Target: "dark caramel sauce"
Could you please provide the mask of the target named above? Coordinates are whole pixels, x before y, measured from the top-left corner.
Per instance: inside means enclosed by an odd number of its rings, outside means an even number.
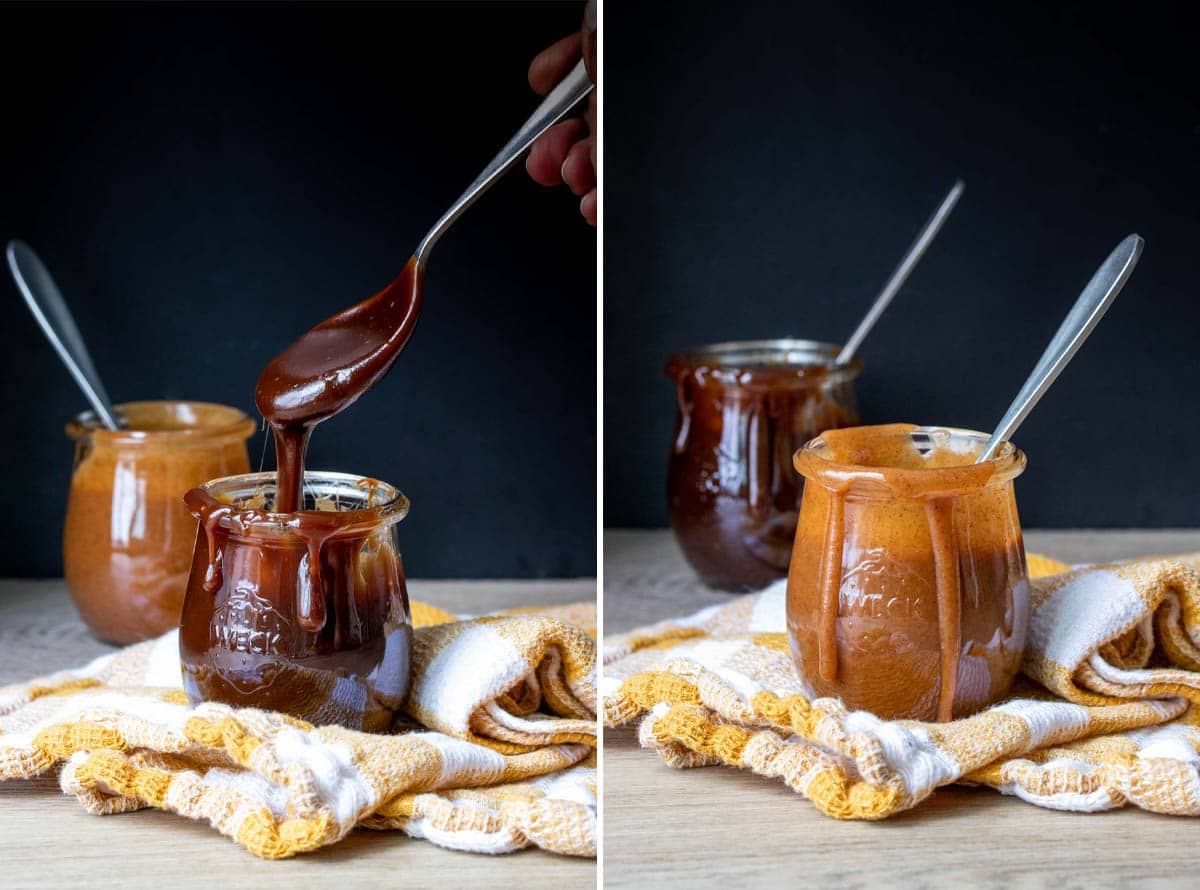
[[[421,309],[424,269],[411,257],[400,276],[377,295],[330,318],[302,336],[266,366],[259,379],[255,392],[256,404],[274,433],[279,478],[274,512],[289,514],[300,506],[305,452],[313,427],[345,409],[385,375],[412,335]]]
[[[256,404],[274,432],[278,470],[274,503],[223,503],[203,489],[192,489],[184,500],[201,523],[181,628],[181,650],[189,696],[292,712],[320,722],[336,721],[359,728],[383,729],[406,689],[411,632],[403,573],[383,507],[375,507],[377,482],[364,479],[366,509],[302,509],[305,451],[314,426],[345,409],[387,373],[413,332],[421,307],[423,270],[413,257],[396,280],[377,295],[320,323],[268,364],[257,383]]]
[[[402,568],[380,506],[348,511],[306,510],[284,515],[219,501],[200,488],[185,496],[188,506],[201,522],[181,628],[181,653],[188,693],[198,699],[284,711],[325,723],[327,718],[364,729],[385,729],[407,688],[411,630],[407,618],[409,605]],[[347,684],[357,687],[360,692],[346,693]],[[331,691],[341,682],[342,692]]]
[[[670,521],[686,557],[708,584],[727,590],[759,589],[787,573],[802,489],[792,465],[793,452],[823,430],[858,422],[851,384],[822,365],[763,364],[729,368],[694,360],[685,355],[672,358],[665,370],[677,385],[678,417],[668,472]]]
[[[233,509],[198,489],[189,492],[185,499],[204,527],[210,556],[204,587],[211,592],[220,586],[219,548],[215,546],[214,534],[223,518],[244,529],[271,520],[270,514],[290,514],[287,525],[307,549],[307,582],[300,589],[295,615],[303,631],[319,632],[327,621],[326,598],[321,591],[322,549],[326,541],[353,520],[338,511],[301,511],[305,451],[314,426],[347,408],[387,372],[412,335],[421,309],[424,269],[411,257],[398,278],[378,294],[326,320],[301,337],[268,364],[260,376],[255,395],[258,408],[272,428],[276,445],[278,479],[272,511]]]

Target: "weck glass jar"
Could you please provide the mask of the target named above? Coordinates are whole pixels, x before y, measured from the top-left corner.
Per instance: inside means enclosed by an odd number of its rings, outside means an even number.
[[[668,470],[669,518],[683,554],[708,586],[735,591],[758,589],[786,575],[798,515],[801,485],[792,468],[792,455],[801,445],[825,430],[859,423],[854,382],[863,367],[856,358],[843,367],[833,365],[840,346],[805,340],[784,339],[722,343],[694,348],[671,356],[665,370],[677,386],[678,410]]]
[[[408,690],[412,635],[410,610],[395,527],[408,512],[408,499],[391,485],[351,474],[313,471],[305,473],[302,510],[290,513],[273,513],[276,473],[259,473],[214,480],[186,494],[187,505],[199,521],[180,630],[180,652],[185,690],[193,705],[204,700],[285,712],[316,724],[338,724],[354,729],[386,731]]]
[[[177,626],[190,566],[196,523],[182,501],[184,492],[215,477],[249,470],[246,441],[257,425],[239,409],[217,404],[175,401],[141,401],[115,406],[127,426],[118,430],[106,430],[91,411],[80,414],[66,428],[76,447],[65,521],[63,559],[67,586],[82,618],[96,635],[108,641],[125,644],[153,637]]]
[[[881,717],[941,721],[968,715],[1005,697],[1020,666],[1028,627],[1030,607],[1026,565],[1013,481],[1025,468],[1025,455],[1008,442],[988,462],[974,463],[989,435],[972,431],[895,424],[828,431],[795,453],[795,468],[806,480],[788,581],[787,618],[789,640],[800,674],[811,696],[837,696],[850,708],[867,710]]]

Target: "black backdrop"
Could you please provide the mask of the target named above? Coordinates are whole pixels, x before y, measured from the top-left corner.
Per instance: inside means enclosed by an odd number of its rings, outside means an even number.
[[[58,278],[114,400],[173,397],[226,402],[253,412],[253,386],[264,363],[304,330],[343,307],[371,295],[397,275],[426,229],[502,145],[538,102],[525,81],[529,60],[540,48],[579,27],[582,3],[557,4],[315,5],[3,6],[0,81],[6,85],[0,236],[28,240]],[[387,380],[314,435],[309,466],[372,474],[401,486],[414,504],[400,531],[406,566],[412,576],[579,576],[595,572],[595,239],[566,190],[542,190],[516,169],[460,220],[433,251],[424,313],[414,337]],[[59,575],[61,523],[72,456],[62,425],[84,402],[4,274],[0,312],[4,341],[0,375],[7,428],[0,441],[8,509],[0,510],[0,575]],[[251,440],[251,463],[258,463],[262,434]]]
[[[1200,523],[1200,409],[1196,395],[1200,385],[1200,117],[1191,28],[1150,5],[1109,16],[1103,4],[751,4],[609,4],[606,10],[605,522],[620,527],[665,523],[664,473],[675,400],[661,365],[670,350],[700,342],[790,335],[835,341],[847,337],[919,228],[958,176],[967,190],[945,230],[860,352],[867,366],[859,388],[864,419],[992,428],[1096,266],[1126,234],[1136,231],[1148,241],[1141,265],[1105,320],[1015,438],[1030,460],[1016,491],[1026,526],[1193,526]]]

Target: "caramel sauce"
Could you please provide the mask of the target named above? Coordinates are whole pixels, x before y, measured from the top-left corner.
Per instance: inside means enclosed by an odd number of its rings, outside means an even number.
[[[63,560],[67,587],[82,618],[98,637],[125,645],[154,637],[178,626],[196,532],[196,522],[180,500],[179,493],[215,477],[247,472],[250,466],[245,441],[254,431],[255,423],[236,408],[206,403],[150,401],[117,406],[128,426],[120,430],[105,430],[92,418],[72,422],[67,430],[77,443],[64,529]]]
[[[818,669],[821,678],[828,681],[837,680],[836,624],[842,576],[842,553],[844,545],[844,522],[845,502],[842,493],[836,493],[830,498],[826,532],[826,543],[821,556],[820,620],[819,625]]]
[[[289,513],[300,507],[305,451],[314,426],[345,409],[385,375],[411,336],[419,316],[422,301],[424,270],[413,256],[397,279],[380,293],[324,321],[297,340],[266,366],[259,379],[254,396],[259,410],[270,425],[274,435],[279,477],[274,512]]]
[[[387,372],[412,335],[422,303],[423,270],[413,257],[396,280],[378,294],[320,323],[269,363],[259,378],[255,402],[274,433],[278,469],[273,504],[261,495],[226,504],[201,487],[189,491],[184,500],[199,522],[179,644],[189,698],[286,711],[316,722],[338,722],[355,728],[384,729],[407,689],[411,628],[403,572],[391,539],[391,523],[374,503],[378,481],[362,480],[367,508],[303,509],[305,452],[314,427],[348,407]]]
[[[925,506],[933,549],[936,577],[940,655],[940,688],[938,710],[938,720],[945,721],[951,720],[959,670],[961,631],[961,607],[957,543],[953,523],[953,502],[943,497],[926,502]]]
[[[243,706],[280,710],[322,723],[338,703],[355,702],[353,709],[332,712],[331,721],[368,730],[386,729],[407,688],[411,632],[407,591],[399,556],[393,548],[381,506],[352,510],[303,510],[284,515],[218,500],[201,488],[186,494],[187,505],[200,522],[179,638],[187,691],[194,700],[215,700]]]
[[[1019,524],[1009,476],[996,484],[992,479],[1002,461],[973,464],[978,451],[938,446],[922,454],[912,442],[913,425],[898,424],[827,431],[820,456],[806,448],[797,455],[796,465],[807,480],[789,578],[788,605],[789,633],[800,670],[815,694],[841,696],[849,706],[866,708],[880,715],[946,720],[993,701],[1007,689],[1019,664],[1028,614],[1028,594]]]
[[[858,369],[837,372],[821,364],[769,364],[728,367],[686,353],[671,358],[665,371],[675,381],[678,407],[674,441],[668,467],[669,512],[671,525],[687,559],[707,584],[726,590],[757,590],[787,573],[798,515],[801,485],[792,467],[792,453],[823,430],[858,422],[853,389],[849,379]]]

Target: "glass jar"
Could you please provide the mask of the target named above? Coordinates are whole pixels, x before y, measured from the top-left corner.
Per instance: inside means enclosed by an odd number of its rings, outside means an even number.
[[[354,729],[387,730],[408,689],[412,632],[408,598],[395,529],[410,507],[406,497],[389,484],[344,473],[306,472],[301,510],[291,513],[268,512],[275,495],[276,473],[250,474],[215,480],[187,493],[187,504],[200,522],[181,620],[180,649],[185,690],[191,702],[215,701],[288,713],[317,724],[336,723]]]
[[[66,583],[81,616],[95,635],[112,642],[126,644],[159,635],[177,626],[189,569],[196,526],[182,499],[186,491],[210,478],[249,470],[246,441],[257,425],[239,409],[216,404],[172,401],[144,401],[115,406],[128,427],[117,430],[106,430],[91,411],[80,414],[65,427],[76,446],[65,522],[63,559]]]
[[[787,604],[788,636],[798,669],[810,695],[839,697],[850,708],[867,710],[881,717],[939,721],[966,716],[1001,699],[1008,691],[1022,660],[1030,609],[1027,571],[1013,482],[1025,467],[1025,456],[1010,443],[1004,443],[989,462],[973,463],[990,436],[980,432],[894,424],[829,431],[796,452],[795,467],[806,481],[788,581]]]
[[[758,589],[786,575],[798,514],[801,486],[792,469],[792,455],[801,445],[825,430],[859,423],[854,382],[862,367],[857,358],[841,368],[832,364],[840,347],[810,340],[780,340],[733,342],[699,347],[671,356],[665,370],[677,385],[678,410],[668,470],[669,520],[685,556],[708,586],[735,591]]]

